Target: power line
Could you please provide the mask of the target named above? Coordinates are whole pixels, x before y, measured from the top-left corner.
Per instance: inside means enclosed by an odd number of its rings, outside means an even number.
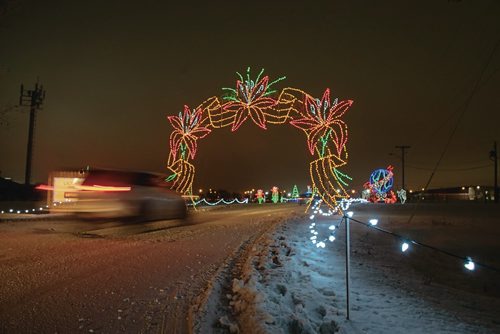
[[[30,113],[28,133],[28,137],[26,159],[25,180],[25,184],[28,185],[30,184],[32,164],[33,148],[34,135],[37,111],[40,110],[42,105],[45,98],[45,91],[42,85],[39,86],[38,79],[33,90],[25,90],[23,85],[21,83],[20,92],[19,106],[28,105],[30,106]]]
[[[487,168],[491,167],[491,164],[486,164],[488,165],[483,165],[471,167],[457,168],[441,168],[437,169],[437,171],[444,172],[463,171],[474,170]],[[435,169],[433,168],[416,166],[412,165],[407,165],[408,167],[413,169],[422,170],[432,171]]]
[[[394,147],[400,149],[401,149],[402,170],[402,183],[401,188],[404,189],[405,189],[405,150],[411,148],[411,146],[407,145],[398,145]]]
[[[464,104],[464,107],[460,114],[456,123],[450,134],[443,150],[424,188],[427,189],[433,178],[444,156],[448,149],[461,121],[463,116],[467,110],[473,97],[477,91],[480,83],[487,68],[491,61],[496,50],[500,44],[500,37],[496,42],[488,58],[484,64],[480,73],[478,80],[476,80],[475,84],[470,94]]]

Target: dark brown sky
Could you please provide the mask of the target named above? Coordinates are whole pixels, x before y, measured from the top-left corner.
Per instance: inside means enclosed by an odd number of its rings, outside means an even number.
[[[277,88],[297,87],[319,98],[328,86],[334,98],[354,100],[354,105],[345,116],[349,129],[349,164],[343,171],[355,178],[351,185],[359,190],[373,169],[395,164],[396,184],[400,184],[400,166],[394,146],[404,144],[412,146],[407,155],[406,183],[412,188],[422,188],[442,151],[463,107],[500,36],[500,3],[496,1],[451,1],[441,0],[406,2],[396,1],[235,1],[177,2],[169,5],[164,1],[3,1],[0,5],[8,9],[0,18],[0,107],[17,104],[20,83],[31,86],[39,76],[47,91],[44,109],[38,116],[32,180],[45,182],[48,171],[67,166],[101,166],[164,171],[171,128],[165,117],[182,111],[184,103],[194,107],[210,96],[222,94],[221,88],[235,86],[236,71],[265,68],[272,79],[285,74],[288,78]],[[304,133],[288,125],[275,126],[263,131],[247,121],[235,134],[228,128],[213,131],[208,137],[199,141],[195,187],[239,190],[276,185],[289,190],[294,183],[303,188],[309,183],[308,166],[310,160]],[[489,164],[488,153],[495,139],[500,140],[500,47],[494,54],[453,138],[431,187],[492,183],[492,167],[462,170]],[[28,121],[27,112],[11,112],[2,116],[10,124],[0,127],[0,168],[2,174],[23,182]]]

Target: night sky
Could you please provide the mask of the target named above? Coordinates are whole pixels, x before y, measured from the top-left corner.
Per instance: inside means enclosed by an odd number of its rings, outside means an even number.
[[[222,95],[221,87],[235,87],[236,71],[244,72],[249,65],[256,74],[262,67],[271,79],[287,76],[276,88],[295,87],[319,98],[328,86],[339,100],[352,99],[355,103],[343,117],[349,127],[349,164],[341,170],[354,178],[349,188],[360,190],[373,169],[394,165],[396,186],[401,184],[400,159],[395,145],[412,145],[407,155],[406,184],[415,190],[425,185],[460,116],[458,126],[430,188],[475,184],[490,185],[493,181],[493,165],[487,158],[495,140],[500,140],[500,46],[500,1],[490,1],[257,1],[180,1],[169,3],[165,1],[44,1],[0,0],[0,111],[18,103],[20,83],[31,89],[38,77],[48,93],[37,121],[32,182],[46,182],[49,171],[64,167],[96,166],[165,172],[169,148],[168,139],[172,129],[166,116],[177,114],[186,104],[193,108],[209,97]],[[289,125],[269,126],[266,132],[248,120],[233,134],[229,128],[217,129],[200,141],[195,164],[197,172],[193,189],[210,188],[243,191],[252,188],[268,189],[274,185],[289,190],[296,183],[302,191],[309,182],[309,163],[311,159],[303,132]],[[29,113],[23,108],[0,113],[0,175],[23,183]],[[481,79],[471,99],[467,106],[476,82]]]

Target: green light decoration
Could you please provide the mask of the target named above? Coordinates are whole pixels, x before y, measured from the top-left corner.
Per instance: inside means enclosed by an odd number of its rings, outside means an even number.
[[[338,170],[339,169],[334,168],[333,170],[338,181],[343,184],[343,185],[348,186],[348,183],[344,181],[344,178],[349,180],[352,181],[352,178],[346,174],[343,173]]]
[[[177,176],[177,173],[174,173],[170,175],[165,179],[166,182],[170,182],[174,180]]]
[[[291,196],[293,197],[291,198],[298,198],[299,196],[299,191],[297,185],[294,185]]]
[[[328,143],[328,139],[332,131],[332,129],[330,129],[325,136],[324,136],[320,138],[321,144],[321,150],[320,157],[324,157],[325,153],[325,149],[326,149]]]
[[[272,196],[271,198],[272,202],[276,204],[279,200],[279,188],[275,186],[273,186],[272,191]]]
[[[258,201],[259,204],[261,204],[265,202],[265,194],[263,190],[262,189],[258,189],[256,193],[256,197]]]
[[[181,143],[180,145],[181,157],[182,160],[186,160],[186,149],[187,147],[185,143]]]
[[[246,73],[246,79],[238,72],[236,72],[239,78],[237,82],[237,86],[238,90],[232,88],[224,87],[221,89],[227,93],[221,98],[227,101],[240,102],[242,98],[250,105],[254,101],[253,97],[258,94],[259,96],[264,97],[271,95],[277,92],[277,90],[271,89],[270,90],[271,86],[287,78],[283,76],[276,79],[269,83],[267,83],[267,77],[265,77],[266,85],[260,86],[261,82],[259,81],[265,69],[261,69],[256,79],[252,81],[250,73],[252,68],[248,67]],[[257,91],[253,88],[257,87]]]

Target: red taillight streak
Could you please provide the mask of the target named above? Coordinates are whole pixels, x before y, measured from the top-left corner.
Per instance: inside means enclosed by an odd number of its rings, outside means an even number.
[[[73,186],[75,187],[63,188],[56,188],[52,186],[44,185],[40,185],[35,188],[39,190],[56,191],[67,191],[84,190],[91,191],[114,192],[119,192],[130,191],[132,187],[123,187],[107,186],[95,185],[91,186],[77,185]]]

